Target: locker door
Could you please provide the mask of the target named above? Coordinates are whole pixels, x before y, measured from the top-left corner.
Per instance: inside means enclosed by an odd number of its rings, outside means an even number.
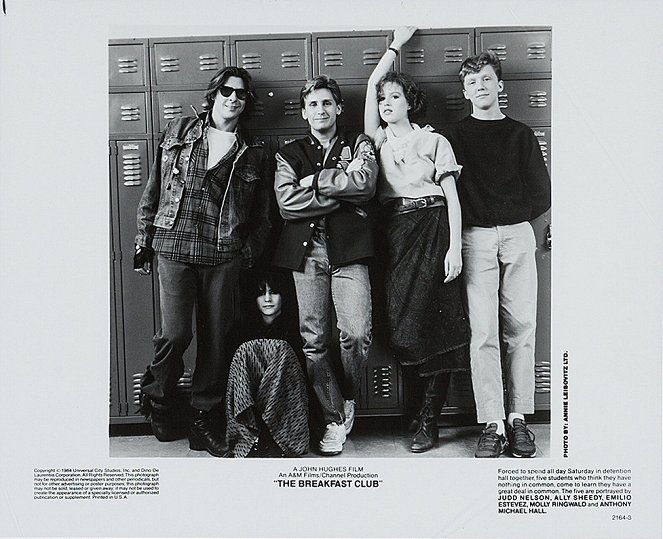
[[[306,129],[307,124],[301,115],[301,110],[299,102],[300,86],[292,87],[263,86],[255,88],[256,96],[255,109],[250,115],[247,122],[251,129],[258,130],[272,130],[296,128],[297,129]]]
[[[298,81],[302,83],[311,77],[310,35],[287,35],[285,36],[257,36],[232,38],[231,43],[234,61],[237,65],[246,69],[251,75],[255,82]]]
[[[147,72],[146,49],[145,44],[141,44],[109,45],[109,87],[141,87],[147,85]]]
[[[461,82],[418,82],[418,85],[426,92],[427,100],[427,113],[422,124],[428,123],[435,127],[454,122],[459,120],[468,115],[471,111],[471,107],[468,101],[463,97]]]
[[[551,173],[552,156],[551,135],[551,127],[535,127],[533,129],[534,133],[538,140],[542,153],[545,162],[549,173]]]
[[[451,33],[430,33],[419,31],[404,45],[399,55],[401,72],[402,71],[414,77],[438,77],[443,76],[457,78],[461,62],[473,51],[473,30],[464,30]]]
[[[118,331],[116,303],[121,292],[118,286],[118,277],[116,269],[118,258],[116,245],[118,232],[117,215],[117,193],[114,187],[117,182],[117,170],[116,155],[117,147],[115,142],[109,142],[109,162],[110,180],[109,189],[110,203],[109,207],[110,213],[110,257],[110,345],[110,380],[109,413],[110,418],[121,416],[120,404],[123,400],[120,391],[120,360],[118,352]]]
[[[153,357],[152,337],[155,330],[153,303],[154,285],[153,276],[141,276],[133,270],[134,239],[136,232],[136,210],[148,177],[149,168],[147,140],[118,141],[117,165],[118,173],[115,187],[117,191],[119,226],[119,254],[120,260],[119,273],[121,285],[121,298],[118,308],[120,316],[123,340],[123,351],[127,398],[133,391],[133,380],[129,377],[129,373],[142,372],[151,361]],[[130,416],[136,411],[128,402],[124,404]]]
[[[342,114],[338,119],[339,125],[348,130],[362,130],[364,121],[364,110],[366,90],[366,84],[340,84],[342,96],[344,101]]]
[[[469,371],[459,371],[452,373],[451,382],[445,409],[447,412],[452,411],[446,409],[457,409],[469,412],[475,410],[475,404],[472,386],[471,375]]]
[[[183,85],[187,86],[198,85],[206,87],[215,72],[226,66],[224,50],[226,42],[223,37],[217,40],[184,42],[163,42],[153,41],[151,47],[153,62],[152,83],[158,87]]]
[[[361,412],[357,411],[359,415],[366,415],[368,411],[372,415],[393,414],[398,414],[400,405],[403,401],[402,391],[403,391],[398,361],[387,345],[387,339],[377,333],[372,342],[367,363],[364,388],[366,392],[363,399]]]
[[[115,93],[109,95],[109,121],[110,133],[114,135],[145,134],[148,132],[147,98],[145,93]]]
[[[535,405],[537,410],[550,409],[551,367],[551,356],[550,347],[551,331],[550,327],[551,321],[551,241],[550,234],[551,212],[549,210],[531,223],[534,231],[536,242],[536,259],[538,276],[537,311],[537,323],[535,353]]]
[[[332,35],[326,34],[313,34],[314,54],[314,75],[326,74],[338,81],[346,79],[367,79],[388,47],[388,35],[384,33],[361,34],[353,35],[343,34]]]
[[[504,89],[499,95],[499,104],[504,113],[515,119],[525,123],[537,125],[550,125],[551,117],[550,105],[551,101],[551,80],[504,80]]]
[[[155,112],[153,118],[155,122],[154,131],[159,133],[163,132],[168,122],[172,119],[181,116],[189,116],[194,114],[193,105],[199,114],[204,111],[204,90],[182,90],[178,91],[157,92],[155,102]]]
[[[499,30],[483,28],[485,29],[477,29],[477,51],[493,50],[500,58],[503,75],[518,73],[529,74],[551,73],[551,31],[547,29],[543,30],[529,30],[525,29]]]

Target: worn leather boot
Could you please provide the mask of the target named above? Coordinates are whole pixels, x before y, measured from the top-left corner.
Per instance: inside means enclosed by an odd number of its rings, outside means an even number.
[[[418,428],[413,437],[410,448],[412,452],[419,453],[427,451],[431,449],[437,444],[439,437],[439,431],[437,422],[443,405],[446,400],[448,387],[450,379],[450,375],[446,373],[430,376],[424,389],[422,409],[419,412],[419,423]]]
[[[174,403],[159,403],[152,399],[148,396],[143,394],[141,397],[141,406],[140,411],[145,417],[150,419],[152,433],[160,442],[168,442],[183,439],[186,435],[186,420],[182,412],[181,407]]]
[[[216,457],[225,457],[229,452],[229,448],[226,442],[225,435],[225,428],[220,428],[219,422],[215,420],[213,412],[193,409],[189,432],[189,445],[191,450],[201,451],[204,450]]]

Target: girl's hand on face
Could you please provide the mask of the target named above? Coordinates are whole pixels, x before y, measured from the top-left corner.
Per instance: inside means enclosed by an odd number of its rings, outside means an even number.
[[[412,36],[417,29],[417,26],[404,26],[394,29],[394,38],[392,42],[392,48],[400,49]]]

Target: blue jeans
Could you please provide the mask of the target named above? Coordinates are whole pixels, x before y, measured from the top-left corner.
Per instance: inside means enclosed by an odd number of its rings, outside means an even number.
[[[340,423],[344,421],[344,398],[353,399],[359,395],[362,370],[366,362],[371,341],[371,293],[368,269],[363,263],[337,267],[329,265],[324,234],[317,234],[310,240],[303,272],[294,271],[293,275],[298,302],[301,335],[303,339],[308,375],[314,395],[320,406],[324,424],[333,422]],[[332,363],[331,347],[332,333],[332,301],[336,314],[340,343],[340,357],[344,380],[337,380]]]
[[[166,402],[173,398],[177,383],[184,370],[183,355],[192,340],[192,323],[194,306],[196,309],[197,356],[192,382],[191,404],[193,408],[208,411],[224,402],[229,369],[229,362],[225,348],[226,335],[234,323],[239,303],[238,284],[241,261],[239,257],[227,263],[208,266],[182,263],[158,256],[158,270],[160,289],[161,328],[153,338],[155,354],[153,362],[149,365],[141,383],[141,391],[158,402]]]
[[[480,423],[505,417],[505,413],[514,412],[525,414],[534,413],[535,368],[535,342],[537,303],[537,274],[535,256],[535,237],[531,226],[527,221],[519,224],[490,227],[467,227],[463,230],[462,239],[463,274],[466,287],[468,312],[471,330],[471,375],[477,411],[477,419]],[[502,364],[504,364],[507,399],[505,407]]]

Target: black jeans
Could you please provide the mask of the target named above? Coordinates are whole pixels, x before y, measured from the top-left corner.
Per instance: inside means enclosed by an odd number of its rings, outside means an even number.
[[[196,409],[208,411],[224,402],[229,368],[225,347],[226,335],[235,321],[239,304],[238,283],[241,261],[239,257],[227,263],[211,266],[196,265],[177,262],[158,256],[158,270],[160,289],[161,328],[153,338],[155,353],[154,360],[148,367],[141,383],[142,392],[158,402],[166,402],[172,398],[178,381],[184,370],[183,354],[192,340],[192,320],[194,307],[196,307],[197,357],[192,383],[191,406]]]

